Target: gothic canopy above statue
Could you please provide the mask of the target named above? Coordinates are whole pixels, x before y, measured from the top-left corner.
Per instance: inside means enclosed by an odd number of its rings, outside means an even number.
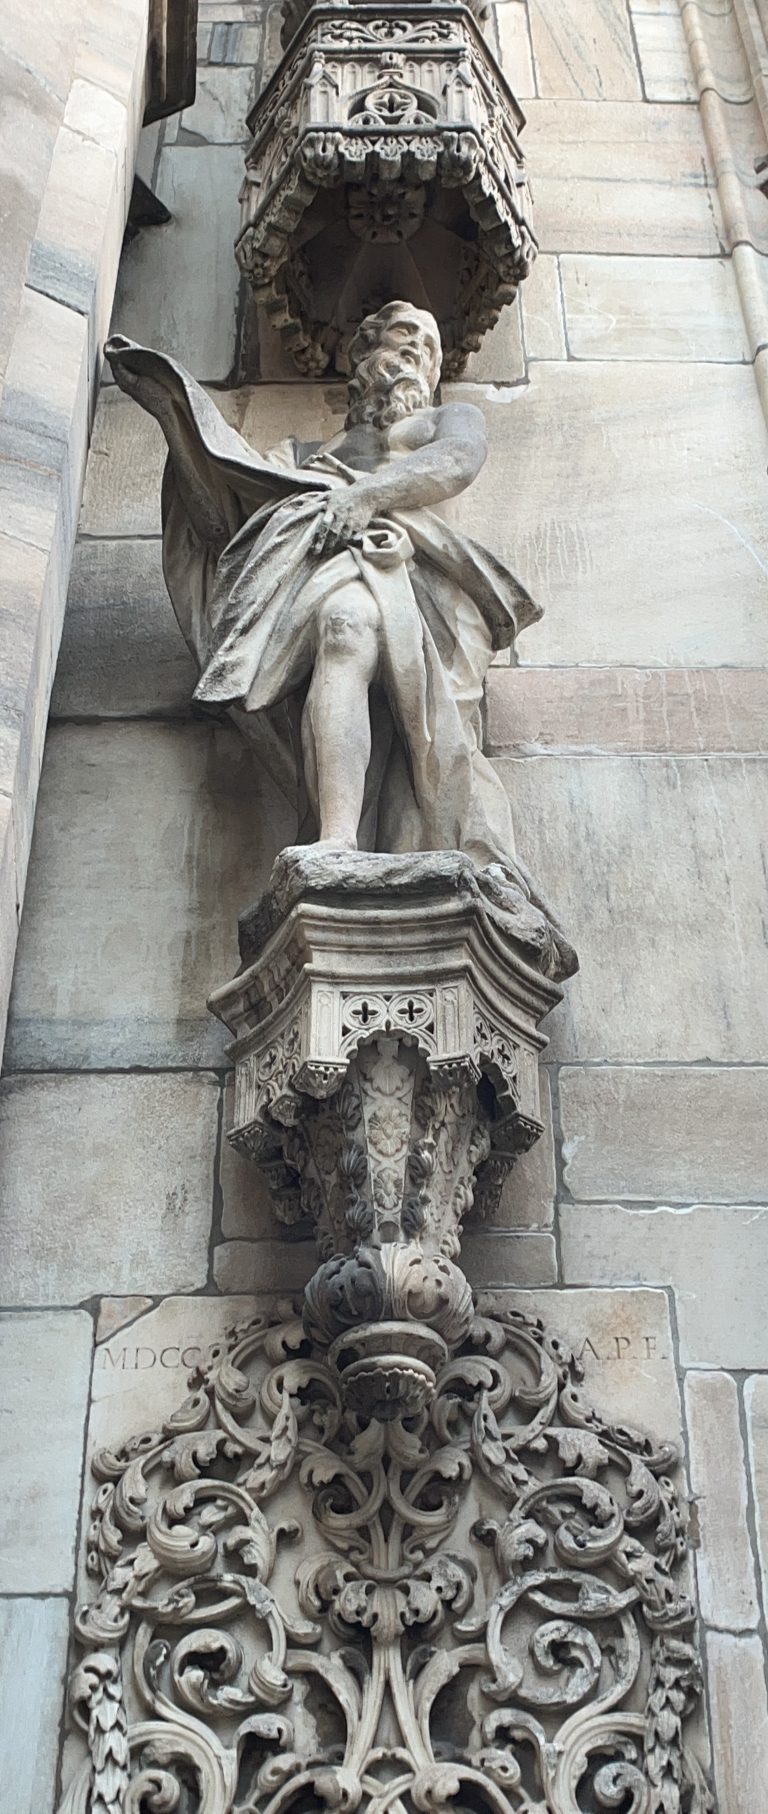
[[[318,376],[335,362],[344,368],[347,343],[364,314],[399,296],[433,312],[440,328],[447,377],[456,376],[524,278],[536,253],[519,133],[525,122],[472,13],[461,3],[408,5],[314,6],[306,13],[278,69],[252,110],[236,255],[256,297],[279,327],[300,371]],[[306,9],[291,8],[288,26]]]

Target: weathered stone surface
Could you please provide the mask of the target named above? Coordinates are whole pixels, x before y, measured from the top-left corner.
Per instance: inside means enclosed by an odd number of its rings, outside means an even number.
[[[258,1306],[250,1296],[225,1297],[217,1296],[179,1297],[171,1296],[98,1344],[95,1351],[87,1448],[89,1457],[102,1445],[117,1446],[139,1431],[156,1427],[184,1401],[189,1373],[200,1363],[209,1344],[220,1339],[229,1326],[254,1314]],[[91,1501],[96,1485],[89,1474],[86,1478],[86,1503]]]
[[[621,0],[571,0],[566,8],[557,0],[528,0],[538,92],[544,97],[577,97],[590,101],[637,100],[642,92],[635,61],[627,11]]]
[[[120,1330],[130,1325],[141,1314],[152,1307],[152,1298],[145,1296],[106,1297],[102,1299],[99,1306],[96,1329],[96,1342],[100,1343],[108,1340]]]
[[[768,1115],[768,1068],[745,1065],[731,1068],[678,1066],[638,1068],[563,1069],[559,1079],[565,1181],[574,1198],[602,1201],[615,1197],[655,1202],[765,1203],[766,1197],[765,1128]]]
[[[19,1599],[0,1600],[0,1652],[6,1661],[0,1675],[0,1814],[40,1814],[54,1805],[60,1721],[63,1709],[68,1640],[69,1610],[66,1599]]]
[[[264,1291],[294,1293],[301,1292],[317,1267],[317,1252],[314,1241],[293,1242],[277,1239],[253,1241],[240,1240],[226,1241],[214,1250],[213,1265],[214,1277],[219,1290],[224,1293]]]
[[[552,1284],[557,1280],[557,1257],[553,1235],[539,1233],[476,1232],[471,1228],[462,1240],[461,1263],[474,1290],[508,1285],[521,1288]]]
[[[510,797],[520,853],[568,929],[580,957],[580,973],[569,980],[565,999],[546,1023],[553,1058],[586,1061],[765,1061],[768,1057],[768,950],[762,936],[765,888],[758,840],[744,836],[744,824],[762,826],[768,817],[768,763],[721,757],[700,760],[584,756],[501,759],[497,765]],[[654,1146],[666,1153],[643,1197],[664,1196],[674,1188],[669,1175],[667,1138],[674,1157],[672,1179],[694,1166],[685,1195],[743,1199],[740,1161],[732,1173],[730,1144],[719,1162],[704,1128],[701,1164],[687,1142],[681,1153],[671,1093],[684,1085],[669,1081],[670,1118],[656,1125]],[[691,1090],[716,1090],[705,1100],[731,1102],[727,1073],[713,1086],[701,1072],[692,1074]],[[599,1195],[625,1194],[619,1182],[600,1189]],[[768,1175],[763,1166],[757,1195],[763,1201]],[[613,1135],[601,1128],[596,1149]],[[643,1088],[656,1090],[652,1077]]]
[[[566,350],[558,260],[555,256],[539,253],[520,291],[525,349],[528,359],[557,360],[566,358]]]
[[[226,1036],[204,1007],[211,986],[231,974],[235,962],[238,912],[261,891],[276,853],[295,836],[293,814],[237,731],[226,725],[121,724],[93,726],[60,725],[49,732],[14,992],[6,1063],[13,1068],[221,1063]]]
[[[166,125],[165,143],[188,142],[189,135],[210,145],[241,144],[247,141],[248,135],[245,120],[254,98],[255,69],[242,64],[234,66],[228,56],[225,62],[212,64],[199,70],[194,104]]]
[[[611,1289],[522,1291],[491,1293],[492,1300],[504,1305],[510,1302],[536,1314],[571,1347],[585,1369],[584,1389],[601,1412],[670,1440],[680,1441],[682,1421],[668,1303],[664,1291]]]
[[[768,1615],[768,1377],[759,1374],[747,1379],[744,1388],[744,1397],[749,1461],[754,1508],[763,1615]]]
[[[520,382],[525,377],[525,360],[523,351],[519,295],[514,304],[504,308],[495,326],[483,336],[480,348],[469,356],[465,372],[466,381],[470,382],[509,385]],[[504,0],[505,9],[515,0]]]
[[[21,305],[13,350],[8,364],[0,420],[0,495],[4,533],[56,556],[66,571],[84,472],[88,429],[88,366],[86,325],[78,313],[26,287]]]
[[[125,214],[125,153],[119,162],[113,150],[67,125],[63,125],[57,140],[30,258],[28,282],[35,288],[88,320],[91,369],[95,370],[99,345],[106,331],[118,265]]]
[[[525,0],[498,0],[494,9],[500,64],[517,99],[524,100],[536,93],[528,15]]]
[[[234,362],[238,275],[232,252],[238,219],[238,191],[242,176],[242,152],[235,144],[206,148],[182,144],[163,149],[159,162],[156,194],[172,213],[171,221],[151,232],[139,233],[122,258],[113,311],[113,328],[129,336],[141,337],[154,346],[184,360],[196,377],[208,381],[224,381]],[[212,287],[215,281],[216,307],[211,307]]]
[[[755,1629],[759,1617],[754,1564],[749,1536],[746,1467],[740,1427],[738,1389],[729,1374],[688,1372],[685,1384],[685,1402],[689,1436],[690,1484],[698,1509],[699,1540],[696,1561],[701,1616],[706,1624],[732,1631]]]
[[[655,11],[629,0],[645,93],[649,101],[678,103],[697,100],[697,92],[682,20],[679,13],[668,10]]]
[[[61,63],[54,87],[49,70],[33,69],[27,45],[19,56],[19,36],[39,24],[38,44],[43,55],[58,47],[53,22],[53,7],[39,9],[48,16],[39,19],[37,9],[29,9],[26,21],[17,6],[0,21],[0,89],[5,99],[0,127],[0,164],[3,170],[3,231],[0,246],[0,396],[12,347],[24,289],[28,260],[68,86],[68,76]],[[68,8],[58,9],[60,20],[68,20]]]
[[[176,623],[163,579],[160,542],[149,539],[120,541],[80,540],[75,549],[61,643],[51,702],[53,718],[140,716],[158,712],[187,716],[197,676],[197,667]]]
[[[750,357],[736,279],[730,262],[714,259],[566,256],[560,260],[567,335],[571,356],[580,359],[675,360],[741,362]]]
[[[683,1365],[723,1368],[768,1368],[768,1333],[763,1308],[765,1280],[768,1275],[768,1208],[732,1205],[702,1205],[640,1209],[624,1205],[561,1205],[559,1213],[563,1273],[567,1282],[671,1285],[676,1295],[681,1357]],[[645,1126],[645,1138],[652,1143],[653,1121]],[[688,1125],[681,1115],[677,1125],[688,1133]]]
[[[546,1069],[539,1068],[541,1113],[544,1130],[529,1152],[519,1157],[504,1183],[498,1208],[488,1219],[487,1227],[510,1230],[524,1230],[551,1225],[554,1213],[554,1199],[556,1186],[554,1141],[550,1084]],[[471,1215],[465,1226],[467,1235],[480,1232],[477,1221]]]
[[[0,1195],[5,1261],[4,1293],[7,1303],[73,1303],[101,1291],[154,1293],[164,1289],[194,1290],[206,1281],[219,1096],[214,1078],[166,1074],[157,1076],[59,1076],[6,1078],[0,1089]]]
[[[720,1808],[727,1814],[750,1814],[762,1805],[768,1780],[768,1711],[766,1701],[763,1646],[760,1637],[740,1637],[712,1631],[705,1637],[715,1783]]]
[[[83,535],[103,537],[160,535],[160,487],[167,446],[157,423],[114,386],[101,391],[95,418],[79,528]],[[289,386],[250,387],[216,393],[216,403],[226,417],[247,439],[267,449],[285,440],[286,428],[303,440],[321,439],[340,427],[346,407],[342,387],[317,388],[295,382]]]
[[[591,252],[672,255],[717,255],[720,249],[713,214],[712,183],[697,109],[635,101],[604,101],[533,99],[526,103],[525,149],[528,166],[535,175],[535,226],[540,248],[546,252]]]
[[[0,927],[4,930],[0,941],[0,1051],[4,1041],[6,1017],[6,1006],[10,992],[15,951],[18,905],[18,890],[12,802],[4,791],[0,796]]]
[[[494,549],[545,608],[542,621],[523,632],[517,653],[525,661],[638,665],[758,665],[768,662],[768,620],[764,600],[768,529],[764,503],[766,430],[751,370],[739,366],[601,363],[531,364],[529,386],[521,391],[450,389],[479,403],[485,413],[491,449],[481,483],[444,511],[450,520]],[[526,455],[515,463],[514,486],[510,485],[509,449],[518,442]]]
[[[68,1593],[73,1581],[75,1542],[92,1348],[92,1322],[84,1311],[52,1313],[10,1313],[0,1316],[0,1380],[2,1384],[2,1406],[0,1412],[0,1594]],[[46,1680],[45,1692],[56,1693]]]
[[[220,1161],[220,1185],[222,1205],[222,1232],[226,1238],[252,1241],[275,1240],[277,1225],[269,1188],[261,1170],[254,1161],[243,1157],[225,1137],[234,1120],[234,1093],[232,1080],[228,1079],[224,1095],[223,1126]]]
[[[757,668],[719,668],[535,667],[524,665],[500,674],[495,670],[489,673],[486,688],[488,750],[494,754],[585,753],[649,754],[768,753],[765,670]]]

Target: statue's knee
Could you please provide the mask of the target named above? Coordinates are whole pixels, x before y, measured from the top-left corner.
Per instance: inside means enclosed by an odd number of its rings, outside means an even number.
[[[330,601],[321,610],[318,627],[320,645],[329,651],[353,655],[362,654],[368,656],[376,644],[378,625],[378,615],[374,602],[365,598]]]

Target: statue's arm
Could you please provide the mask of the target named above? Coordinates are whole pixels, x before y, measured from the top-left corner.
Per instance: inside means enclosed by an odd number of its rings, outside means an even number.
[[[362,473],[346,491],[332,492],[317,528],[316,551],[345,544],[366,529],[372,518],[398,510],[413,511],[432,506],[465,490],[479,473],[488,452],[485,424],[481,411],[471,404],[453,403],[435,410],[434,436],[429,443],[393,460],[373,473]]]

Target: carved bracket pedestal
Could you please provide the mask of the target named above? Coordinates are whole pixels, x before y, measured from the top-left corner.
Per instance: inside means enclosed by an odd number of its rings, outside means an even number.
[[[519,138],[524,118],[470,9],[458,3],[387,4],[317,5],[309,9],[272,80],[252,108],[236,255],[256,298],[269,311],[302,373],[322,374],[367,313],[398,296],[430,310],[438,320],[444,353],[443,376],[455,378],[525,276],[535,255],[530,201]]]
[[[408,857],[316,853],[309,849],[282,853],[261,907],[241,922],[242,972],[209,1003],[236,1035],[233,1145],[260,1163],[271,1184],[277,1214],[289,1222],[308,1216],[314,1224],[322,1263],[308,1288],[304,1320],[312,1337],[329,1347],[354,1407],[370,1416],[399,1416],[429,1402],[438,1368],[465,1337],[472,1317],[472,1295],[457,1262],[462,1221],[476,1199],[480,1210],[496,1202],[507,1170],[541,1133],[538,1056],[545,1042],[537,1025],[562,994],[548,969],[560,970],[563,957],[545,917],[511,884],[451,852]]]

